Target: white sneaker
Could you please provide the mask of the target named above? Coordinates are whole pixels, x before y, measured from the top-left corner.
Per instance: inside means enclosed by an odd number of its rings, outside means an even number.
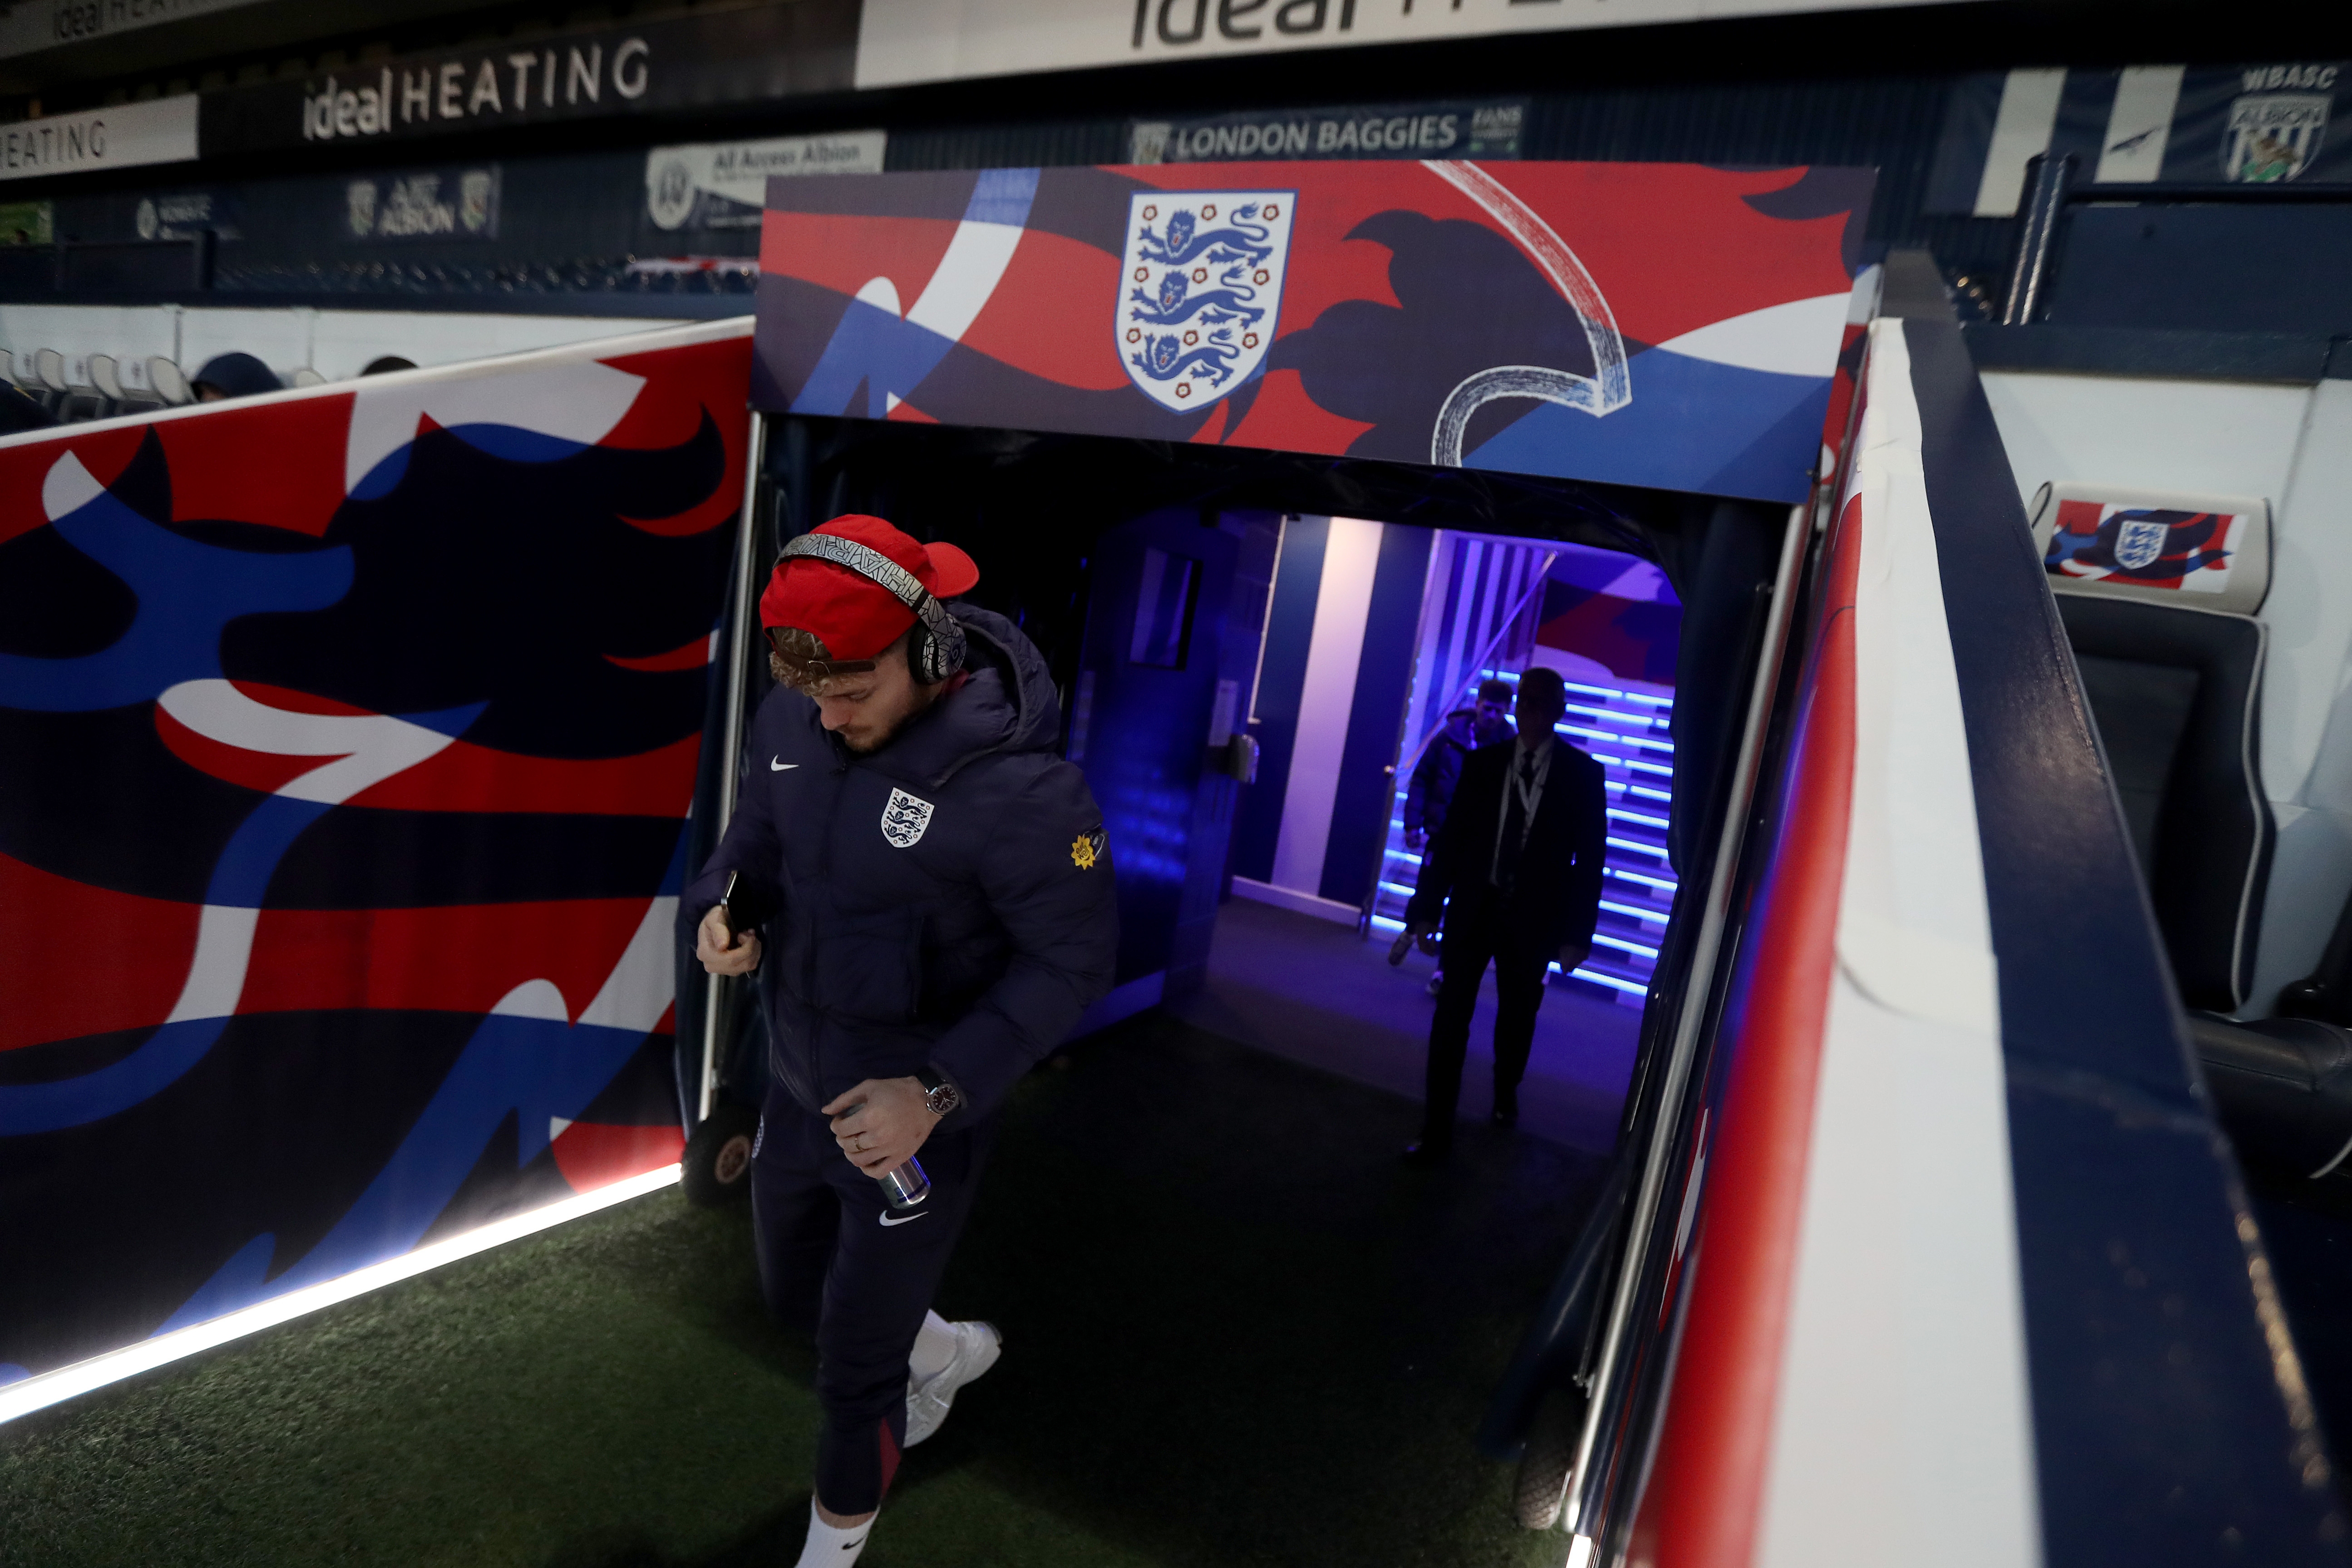
[[[995,1363],[1002,1352],[1002,1336],[993,1324],[973,1321],[951,1323],[959,1345],[948,1367],[919,1385],[909,1382],[904,1447],[909,1448],[931,1436],[946,1418],[957,1393],[964,1385],[984,1375]]]

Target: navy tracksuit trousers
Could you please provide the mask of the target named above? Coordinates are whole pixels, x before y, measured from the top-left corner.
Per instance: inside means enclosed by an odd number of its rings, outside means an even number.
[[[814,1478],[817,1499],[835,1514],[856,1515],[877,1509],[896,1471],[903,1442],[909,1355],[967,1215],[996,1128],[992,1118],[961,1131],[934,1133],[917,1154],[932,1185],[928,1200],[911,1210],[891,1210],[877,1182],[851,1164],[836,1143],[827,1118],[805,1110],[780,1088],[770,1091],[751,1171],[757,1257],[763,1293],[771,1312],[782,1322],[814,1330],[818,1352],[816,1390],[824,1415]]]

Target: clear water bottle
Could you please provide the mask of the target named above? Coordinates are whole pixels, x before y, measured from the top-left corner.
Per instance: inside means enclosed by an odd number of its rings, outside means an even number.
[[[910,1209],[923,1203],[930,1193],[930,1184],[919,1159],[910,1157],[908,1161],[878,1178],[887,1201],[893,1209]]]

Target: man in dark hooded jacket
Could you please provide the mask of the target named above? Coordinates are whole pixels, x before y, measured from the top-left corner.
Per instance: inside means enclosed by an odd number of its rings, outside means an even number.
[[[1411,777],[1402,816],[1406,848],[1420,851],[1426,840],[1434,838],[1443,824],[1468,756],[1481,747],[1515,738],[1516,732],[1508,718],[1514,698],[1510,685],[1492,677],[1479,684],[1475,707],[1453,711],[1426,747]]]
[[[1078,770],[1057,757],[1058,706],[1042,655],[1008,620],[981,609],[943,604],[977,584],[977,567],[953,545],[924,545],[877,517],[839,517],[789,545],[760,605],[779,685],[754,717],[741,803],[707,868],[681,900],[702,960],[714,973],[755,973],[767,1010],[773,1084],[755,1145],[751,1180],[761,1284],[772,1311],[815,1327],[822,1425],[805,1563],[853,1564],[904,1448],[936,1430],[958,1388],[992,1366],[1002,1342],[991,1324],[941,1321],[929,1305],[965,1218],[1005,1095],[1109,985],[1118,937],[1112,876],[1101,816]],[[919,1207],[891,1209],[877,1180],[918,1154],[932,1187]],[[736,910],[772,910],[760,933],[733,931],[721,900],[733,875]]]
[[[247,353],[233,352],[217,355],[206,363],[189,382],[197,402],[220,401],[284,390],[284,384],[264,362]]]
[[[1516,738],[1516,732],[1508,718],[1514,699],[1511,686],[1492,677],[1480,681],[1474,708],[1454,710],[1430,742],[1412,774],[1403,811],[1403,841],[1408,851],[1419,851],[1438,837],[1467,758],[1480,747]],[[1401,964],[1417,938],[1406,931],[1393,941],[1389,958],[1391,966]],[[1427,982],[1433,997],[1443,986],[1443,968]],[[1433,936],[1418,938],[1425,952],[1437,952]]]

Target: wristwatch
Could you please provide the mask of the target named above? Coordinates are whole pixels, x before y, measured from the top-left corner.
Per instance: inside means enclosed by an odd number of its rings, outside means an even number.
[[[927,1065],[918,1069],[914,1076],[925,1091],[927,1107],[935,1117],[944,1118],[958,1109],[962,1103],[962,1096],[956,1085],[936,1069]]]

